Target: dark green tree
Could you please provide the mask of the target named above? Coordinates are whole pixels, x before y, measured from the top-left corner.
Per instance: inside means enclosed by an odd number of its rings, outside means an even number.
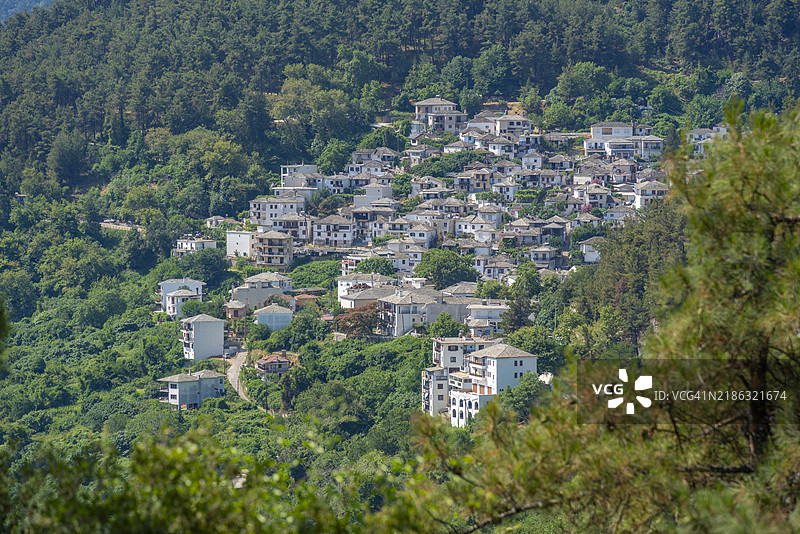
[[[384,258],[369,258],[362,261],[355,268],[354,272],[361,273],[369,273],[380,274],[386,276],[393,276],[395,273],[394,269],[390,261]]]
[[[439,290],[462,281],[476,281],[478,274],[467,258],[460,256],[454,252],[440,249],[431,249],[423,255],[421,260],[414,269],[414,273],[418,276],[423,277],[434,283],[435,289]]]

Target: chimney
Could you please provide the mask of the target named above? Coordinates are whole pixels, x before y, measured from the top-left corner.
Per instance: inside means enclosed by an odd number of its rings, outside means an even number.
[[[281,356],[285,358],[286,356],[286,350],[282,350],[281,352]]]

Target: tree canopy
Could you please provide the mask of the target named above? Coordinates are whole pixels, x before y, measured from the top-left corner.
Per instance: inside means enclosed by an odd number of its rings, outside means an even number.
[[[434,283],[435,289],[439,290],[461,281],[476,281],[478,274],[467,257],[463,257],[449,250],[437,249],[431,249],[423,254],[422,258],[413,270],[417,276],[424,277]]]

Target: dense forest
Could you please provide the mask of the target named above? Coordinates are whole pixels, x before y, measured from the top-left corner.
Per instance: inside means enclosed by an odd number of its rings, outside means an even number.
[[[551,0],[540,2],[348,2],[263,2],[240,0],[228,2],[117,0],[61,0],[50,8],[14,15],[0,28],[0,168],[11,190],[19,188],[24,176],[54,175],[60,186],[74,186],[77,179],[99,165],[92,174],[104,178],[118,169],[103,164],[102,146],[134,147],[136,164],[147,135],[163,138],[205,128],[225,137],[269,171],[286,160],[320,156],[331,142],[352,142],[380,110],[409,111],[408,102],[440,94],[454,99],[473,111],[481,99],[519,100],[546,127],[581,128],[598,119],[646,119],[662,136],[687,122],[704,128],[722,119],[722,105],[735,94],[751,107],[780,109],[794,101],[800,70],[798,7],[790,2],[748,0],[745,4],[688,1],[614,2]],[[84,165],[71,165],[69,173],[58,171],[69,158]]]
[[[737,2],[546,0],[335,2],[231,0],[60,0],[49,8],[15,14],[0,26],[0,293],[9,325],[0,364],[0,528],[15,531],[281,531],[316,532],[470,531],[506,520],[528,531],[711,531],[737,524],[745,531],[796,532],[797,454],[796,424],[774,424],[766,441],[751,429],[753,416],[704,433],[678,421],[670,428],[583,426],[574,423],[573,359],[693,356],[743,358],[780,353],[793,362],[797,349],[797,124],[761,114],[731,137],[688,184],[680,152],[674,161],[678,198],[651,206],[624,227],[575,230],[566,249],[593,235],[605,236],[600,262],[559,281],[524,266],[514,287],[481,283],[479,296],[510,299],[508,343],[540,355],[542,369],[562,373],[551,391],[528,380],[506,391],[469,428],[445,430],[417,413],[420,371],[431,363],[429,335],[456,334],[460,326],[442,316],[424,335],[380,343],[357,339],[334,343],[322,312],[342,315],[331,289],[338,261],[298,263],[288,274],[297,286],[321,286],[329,291],[280,332],[248,331],[250,347],[300,353],[303,366],[284,382],[266,385],[244,372],[253,403],[231,392],[193,411],[176,413],[158,402],[158,378],[185,369],[175,323],[151,312],[158,280],[187,276],[207,282],[207,301],[186,306],[219,317],[230,287],[258,271],[241,262],[230,268],[219,249],[170,259],[176,237],[201,231],[207,215],[240,216],[250,199],[270,192],[279,164],[313,159],[332,173],[356,146],[405,145],[412,101],[440,94],[474,113],[484,101],[518,101],[540,128],[581,129],[598,120],[646,120],[675,147],[681,126],[711,126],[723,118],[724,105],[741,98],[729,121],[757,107],[789,113],[800,90],[800,30],[796,3],[777,0]],[[417,171],[441,176],[462,167],[469,154],[426,163]],[[345,198],[320,194],[311,198],[312,213],[332,213]],[[105,217],[137,222],[142,232],[102,229]],[[530,191],[531,213],[544,214],[543,196]],[[409,195],[408,174],[393,184],[401,201]],[[371,123],[385,117],[396,125],[369,133]],[[221,364],[201,361],[194,370]],[[209,232],[222,243],[225,232]]]

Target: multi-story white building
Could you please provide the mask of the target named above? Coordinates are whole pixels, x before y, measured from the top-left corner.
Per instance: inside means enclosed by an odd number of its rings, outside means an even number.
[[[291,235],[294,241],[303,242],[310,242],[312,239],[312,224],[314,218],[304,213],[288,213],[272,219],[272,230],[284,233]]]
[[[225,375],[211,370],[203,370],[196,373],[182,373],[159,379],[157,381],[166,383],[160,389],[160,400],[169,404],[175,409],[179,410],[183,408],[190,409],[198,408],[206,398],[224,397],[225,393]]]
[[[201,314],[182,320],[180,334],[183,345],[183,354],[186,359],[195,360],[201,360],[222,355],[224,343],[224,327],[225,321],[205,314]]]
[[[291,192],[281,196],[275,197],[260,197],[250,201],[250,222],[257,225],[268,229],[272,227],[272,221],[280,216],[292,213],[299,213],[305,209],[306,201],[305,197],[295,192]]]
[[[499,136],[502,135],[511,134],[518,135],[526,131],[530,131],[532,127],[532,123],[530,119],[515,114],[509,115],[508,114],[494,118],[494,134]]]
[[[293,260],[293,245],[292,236],[285,233],[274,231],[267,231],[269,232],[257,233],[253,236],[252,256],[258,266],[275,267],[286,270]]]
[[[177,240],[176,248],[172,250],[172,256],[177,257],[181,257],[187,254],[194,253],[204,249],[215,248],[217,244],[215,240],[207,237],[199,237],[187,236]]]
[[[331,215],[322,219],[312,223],[313,231],[313,245],[348,247],[352,245],[355,233],[355,224],[352,222],[338,215]]]
[[[396,285],[399,280],[384,275],[372,273],[352,273],[341,276],[337,278],[337,297],[340,298],[347,295],[353,288],[357,287],[362,290],[380,285]]]
[[[252,276],[245,279],[243,284],[235,288],[231,291],[231,299],[240,301],[245,303],[248,309],[261,307],[271,296],[278,295],[291,291],[292,287],[292,280],[284,275],[272,272],[264,272]]]
[[[191,300],[195,300],[202,301],[202,294],[193,291],[189,289],[179,289],[166,294],[166,313],[172,317],[180,317],[182,314],[182,305]]]
[[[284,184],[286,179],[287,178],[296,174],[312,174],[318,172],[318,166],[314,164],[295,164],[293,165],[281,165],[281,183]]]
[[[449,411],[451,426],[464,427],[492,397],[510,387],[517,386],[523,375],[528,373],[537,374],[537,356],[527,352],[502,343],[498,343],[490,347],[474,352],[467,356],[464,371],[450,374],[448,382],[450,403]]]
[[[652,131],[645,125],[637,127],[633,124],[620,122],[602,122],[591,125],[591,137],[584,141],[585,155],[596,154],[602,154],[608,158],[622,158],[631,159],[635,156],[647,158],[660,156],[663,146],[663,139],[643,132]]]
[[[169,313],[173,316],[178,314],[169,312],[174,309],[174,300],[171,307],[169,300],[169,294],[173,293],[179,290],[188,288],[191,293],[198,296],[201,301],[205,291],[203,288],[206,284],[202,282],[188,278],[183,278],[179,279],[170,279],[159,282],[159,288],[156,294],[159,301],[159,307],[158,311]]]
[[[484,302],[480,304],[469,304],[467,308],[469,315],[467,319],[467,325],[470,330],[471,335],[476,336],[487,337],[495,333],[502,333],[500,326],[502,319],[501,315],[509,310],[509,307],[503,303],[492,303]]]
[[[241,230],[228,230],[226,233],[226,255],[229,257],[249,257],[252,255],[253,237],[253,232]]]
[[[448,379],[449,375],[446,369],[436,366],[422,370],[422,410],[432,416],[445,415],[449,412],[449,390]]]
[[[456,134],[462,129],[466,123],[467,117],[465,113],[457,110],[457,104],[443,99],[437,96],[436,98],[431,98],[415,103],[415,119],[426,124],[429,131],[438,132],[450,132]]]
[[[478,336],[474,337],[462,337],[432,338],[432,357],[434,365],[443,369],[449,373],[454,373],[463,370],[465,359],[469,354],[500,342],[499,339],[491,339]]]
[[[639,209],[654,201],[663,199],[668,194],[669,190],[667,185],[661,182],[655,181],[651,181],[647,182],[642,182],[634,185],[634,208]]]
[[[383,185],[375,183],[371,183],[363,187],[364,193],[361,195],[354,196],[354,206],[357,207],[370,206],[374,202],[386,198],[392,198],[392,187],[389,185]]]

